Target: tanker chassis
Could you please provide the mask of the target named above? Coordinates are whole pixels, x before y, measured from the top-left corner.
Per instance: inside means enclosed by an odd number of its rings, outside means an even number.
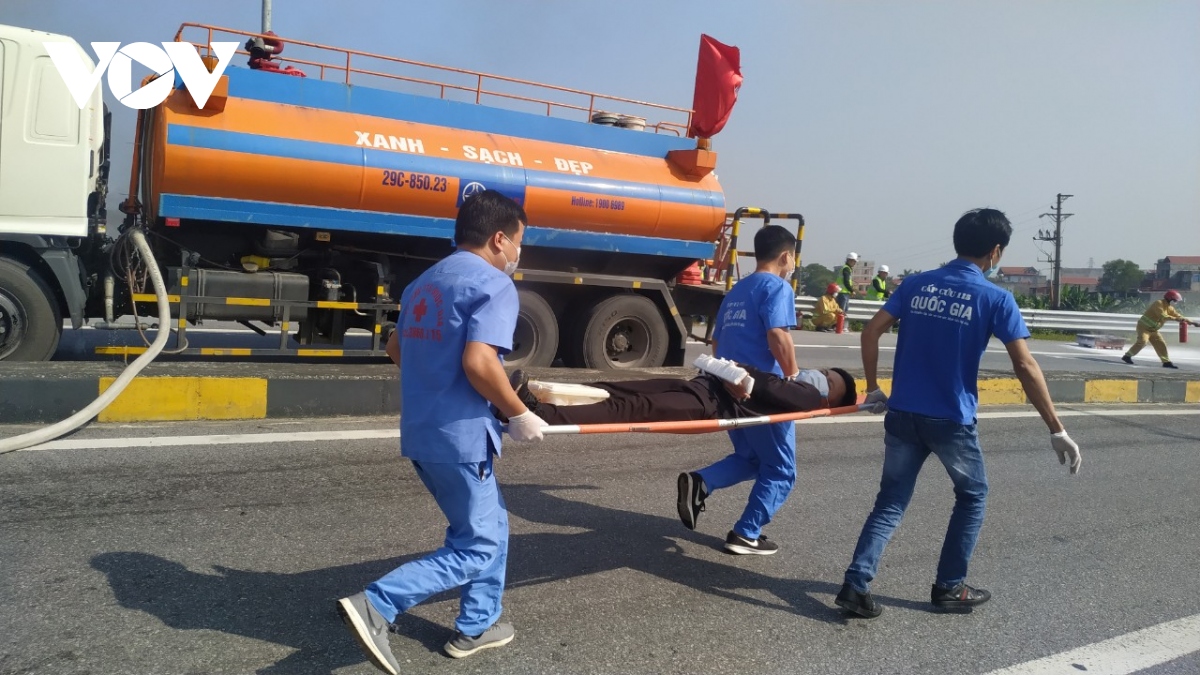
[[[56,352],[64,320],[77,329],[87,321],[154,312],[146,265],[127,240],[130,228],[143,228],[168,285],[178,353],[212,356],[380,356],[405,284],[452,250],[453,218],[463,199],[482,189],[496,189],[522,203],[530,217],[517,282],[522,307],[509,364],[527,366],[564,365],[599,369],[681,365],[692,316],[712,316],[722,296],[717,288],[675,285],[676,277],[696,260],[711,259],[725,218],[724,198],[714,173],[715,153],[679,133],[686,125],[662,122],[640,130],[609,125],[595,105],[636,105],[688,116],[690,111],[468,72],[470,87],[395,74],[384,83],[441,87],[438,98],[352,84],[351,74],[381,75],[388,65],[439,67],[295,41],[309,53],[331,53],[327,61],[297,60],[301,69],[279,67],[283,43],[273,36],[185,23],[174,39],[180,43],[188,30],[204,36],[194,44],[212,72],[214,34],[245,40],[252,67],[229,66],[201,109],[179,81],[161,104],[138,112],[128,196],[122,204],[123,222],[110,234],[106,210],[111,120],[98,87],[79,109],[47,55],[44,42],[70,42],[87,64],[92,58],[70,38],[0,25],[0,360],[46,360]],[[205,320],[238,321],[259,332],[277,330],[278,349],[190,348],[186,328]],[[536,86],[560,97],[584,97],[586,106],[496,92],[496,82]],[[546,115],[483,105],[486,97],[544,104]],[[351,328],[369,332],[369,347],[349,350],[344,339]],[[255,48],[265,44],[277,58],[255,64]],[[564,110],[588,113],[583,122],[550,115]]]

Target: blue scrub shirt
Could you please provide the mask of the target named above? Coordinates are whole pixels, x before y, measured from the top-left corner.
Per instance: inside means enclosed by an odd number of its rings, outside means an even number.
[[[796,325],[795,295],[790,285],[779,276],[764,272],[756,272],[738,282],[724,298],[717,316],[713,337],[717,344],[716,357],[730,359],[783,377],[784,373],[769,349],[766,335],[769,330],[776,328],[792,328]]]
[[[501,453],[500,424],[491,411],[489,402],[472,387],[461,365],[466,342],[482,342],[497,348],[501,358],[511,350],[519,307],[518,293],[511,279],[475,253],[460,250],[431,267],[407,287],[401,297],[402,312],[399,322],[402,384],[401,455],[420,462],[463,463],[487,461],[490,452]]]

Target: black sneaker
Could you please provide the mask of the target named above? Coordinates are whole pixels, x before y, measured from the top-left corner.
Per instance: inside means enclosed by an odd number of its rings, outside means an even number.
[[[875,602],[869,592],[864,593],[856,590],[848,584],[844,584],[835,599],[835,604],[849,612],[865,618],[877,618],[882,612],[884,608]]]
[[[702,478],[696,472],[687,472],[679,474],[677,481],[677,508],[680,519],[684,526],[690,530],[694,530],[696,526],[698,515],[705,510],[704,502],[707,495]]]
[[[961,583],[951,589],[945,589],[933,584],[931,588],[931,602],[936,607],[946,609],[968,609],[987,602],[991,597],[990,591],[974,588]]]
[[[757,540],[750,540],[731,530],[728,534],[724,547],[726,552],[742,555],[770,555],[778,552],[778,545],[771,541],[767,537],[762,535]]]
[[[1163,368],[1175,369],[1178,369],[1178,366],[1177,366],[1170,361],[1163,362]]]
[[[1131,357],[1127,354],[1122,356],[1122,361],[1126,363],[1126,364],[1133,365],[1133,361]]]
[[[535,411],[539,403],[537,399],[531,392],[528,386],[528,376],[523,370],[519,369],[513,371],[510,377],[510,384],[520,399],[530,411]]]

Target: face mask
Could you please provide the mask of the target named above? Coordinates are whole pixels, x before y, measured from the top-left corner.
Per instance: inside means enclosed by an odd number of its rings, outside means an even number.
[[[994,278],[998,270],[997,266],[998,260],[993,260],[989,258],[989,269],[985,273],[985,278],[990,279]]]
[[[510,262],[502,250],[500,251],[506,262],[505,261],[504,273],[509,276],[511,276],[517,271],[520,259],[521,247],[517,245],[513,244],[516,251],[516,259]],[[504,234],[506,240],[510,243],[514,242],[505,235]]]
[[[827,399],[829,395],[828,379],[820,370],[800,370],[795,379],[796,381],[812,385],[818,390],[822,397]]]
[[[780,274],[781,278],[785,280],[790,282],[794,274],[796,269],[795,261],[793,258],[791,264]]]

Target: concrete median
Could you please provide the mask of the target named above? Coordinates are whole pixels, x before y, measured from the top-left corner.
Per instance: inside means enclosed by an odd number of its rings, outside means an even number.
[[[98,422],[126,422],[326,417],[400,414],[399,379],[396,368],[385,364],[182,363],[151,364],[112,405],[98,417]],[[120,363],[0,363],[0,424],[44,423],[62,420],[87,405],[122,372]],[[1145,372],[1119,378],[1106,374],[1053,372],[1047,374],[1051,394],[1057,403],[1200,403],[1200,373]],[[551,381],[580,382],[658,377],[692,377],[696,371],[690,368],[666,368],[608,372],[550,368],[529,370],[532,377]],[[1027,401],[1012,373],[984,371],[980,375],[980,404],[985,405],[1021,404]],[[886,391],[891,382],[883,376],[880,383]]]

